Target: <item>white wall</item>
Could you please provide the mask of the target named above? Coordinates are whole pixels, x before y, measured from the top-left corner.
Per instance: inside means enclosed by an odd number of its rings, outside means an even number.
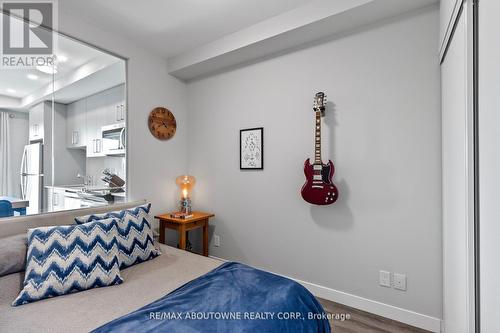
[[[425,11],[357,32],[338,39],[253,64],[188,84],[189,114],[189,170],[198,180],[193,200],[196,208],[214,212],[216,216],[211,232],[221,236],[221,247],[209,246],[213,256],[240,261],[278,273],[441,319],[442,311],[441,212],[441,128],[438,50],[439,28],[437,8]],[[299,192],[304,180],[302,166],[305,159],[313,155],[314,116],[311,110],[314,92],[324,90],[331,101],[324,119],[323,142],[323,157],[333,159],[337,169],[335,179],[340,191],[340,199],[334,206],[314,207],[301,200]],[[265,170],[252,172],[239,170],[239,129],[258,126],[265,127]],[[408,290],[404,292],[378,286],[378,273],[381,269],[408,274]]]
[[[86,158],[86,175],[92,176],[96,186],[104,186],[107,184],[100,178],[103,177],[103,170],[107,168],[111,169],[111,171],[116,173],[120,177],[126,181],[126,158],[118,156],[105,156],[107,157]]]
[[[14,115],[14,118],[10,118],[10,154],[9,158],[11,165],[11,191],[10,195],[13,197],[21,197],[20,182],[20,169],[22,157],[25,145],[28,144],[29,136],[28,132],[29,128],[28,119],[28,114],[23,112],[19,112],[8,110],[0,110],[0,112],[7,112],[10,114]]]
[[[500,121],[500,65],[498,61],[500,54],[500,45],[498,41],[498,31],[500,27],[498,16],[500,9],[500,1],[480,1],[479,14],[479,120],[480,135],[479,139],[480,213],[480,247],[481,333],[493,333],[500,332],[500,322],[497,317],[500,312],[500,286],[498,282],[500,274],[499,254],[500,250],[500,196],[498,190],[500,186],[500,132],[498,128]]]
[[[95,26],[87,23],[78,18],[78,13],[71,13],[59,11],[59,31],[127,58],[128,73],[128,115],[127,119],[128,137],[128,167],[129,171],[127,189],[131,200],[146,198],[152,201],[154,214],[173,209],[177,201],[176,195],[177,191],[174,181],[176,176],[185,173],[187,168],[187,126],[186,87],[184,83],[168,75],[165,60],[140,47],[121,36],[102,30]],[[174,138],[165,142],[156,140],[150,133],[147,126],[147,117],[150,111],[156,106],[165,106],[173,112],[177,120],[177,132]]]
[[[472,107],[471,78],[468,65],[472,63],[468,53],[470,46],[468,39],[469,16],[467,8],[463,9],[442,65],[442,104],[443,198],[443,315],[445,332],[458,333],[474,332],[473,269],[473,198],[473,162]]]

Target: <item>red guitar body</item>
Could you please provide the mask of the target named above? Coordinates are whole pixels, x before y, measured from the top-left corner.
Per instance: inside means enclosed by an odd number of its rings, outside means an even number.
[[[315,205],[328,205],[337,201],[338,197],[338,188],[333,184],[332,180],[335,170],[333,163],[330,159],[328,164],[311,164],[309,159],[307,159],[304,164],[304,170],[306,181],[301,190],[301,194],[304,200]]]

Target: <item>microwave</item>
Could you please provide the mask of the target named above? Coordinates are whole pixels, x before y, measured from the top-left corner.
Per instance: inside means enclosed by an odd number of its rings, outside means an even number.
[[[126,149],[126,130],[125,123],[116,124],[107,126],[103,126],[101,130],[102,132],[102,136],[103,154],[113,156],[119,155],[124,156]]]

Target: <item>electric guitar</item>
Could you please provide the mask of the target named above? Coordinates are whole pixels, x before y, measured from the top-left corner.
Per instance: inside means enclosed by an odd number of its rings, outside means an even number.
[[[334,203],[338,198],[338,188],[333,184],[332,179],[335,169],[332,161],[330,159],[327,164],[323,164],[321,156],[321,118],[325,111],[326,97],[323,92],[319,92],[315,95],[313,111],[315,112],[316,123],[315,121],[315,159],[312,165],[309,158],[304,162],[304,170],[306,181],[301,190],[301,194],[304,200],[315,205],[328,205]]]

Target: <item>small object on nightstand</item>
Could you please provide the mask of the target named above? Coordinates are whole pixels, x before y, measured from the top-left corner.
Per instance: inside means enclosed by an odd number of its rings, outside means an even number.
[[[185,214],[190,215],[192,211],[191,201],[190,196],[196,181],[195,177],[188,175],[181,175],[176,178],[176,183],[179,187],[181,194],[181,198],[179,204],[180,212]]]
[[[208,233],[209,219],[215,216],[214,214],[201,212],[192,212],[193,217],[184,219],[180,218],[175,218],[171,216],[173,213],[162,214],[154,217],[160,221],[160,235],[159,242],[165,244],[165,230],[166,228],[179,231],[179,248],[186,251],[187,239],[186,235],[187,231],[199,228],[203,228],[203,255],[208,257]]]
[[[193,217],[195,216],[191,213],[189,214],[181,212],[175,212],[170,215],[172,218],[183,219],[183,220],[188,219]]]
[[[185,219],[192,218],[192,208],[190,196],[196,181],[195,177],[188,175],[181,175],[176,178],[175,182],[179,186],[181,197],[179,203],[179,212],[174,213],[172,217],[176,218]],[[189,240],[189,232],[186,232],[186,250],[191,251],[193,246]]]

